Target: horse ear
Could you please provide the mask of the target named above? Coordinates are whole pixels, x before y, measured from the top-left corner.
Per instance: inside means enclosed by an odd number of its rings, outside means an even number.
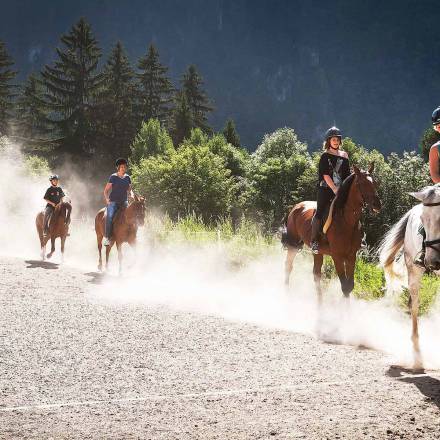
[[[371,162],[368,169],[368,173],[371,174],[373,173],[375,165],[374,161],[372,162]]]
[[[355,165],[353,165],[353,170],[356,175],[359,175],[361,172],[359,168]]]
[[[134,199],[137,203],[139,200],[139,196],[138,198],[137,194],[134,194]]]
[[[418,200],[420,201],[424,201],[426,198],[430,196],[433,190],[433,187],[429,186],[428,186],[417,192],[410,192],[409,194],[414,197]]]

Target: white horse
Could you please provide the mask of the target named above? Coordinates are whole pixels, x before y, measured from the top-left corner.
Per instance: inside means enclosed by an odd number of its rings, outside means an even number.
[[[412,320],[412,337],[414,357],[414,370],[423,369],[422,357],[420,352],[418,326],[419,293],[421,278],[426,270],[435,271],[440,270],[440,185],[426,187],[417,193],[409,193],[421,202],[406,213],[404,217],[397,222],[385,236],[380,247],[380,261],[390,281],[401,277],[394,271],[394,264],[396,256],[403,249],[403,256],[408,275],[408,287],[410,294],[410,304]],[[418,230],[422,224],[426,233],[425,245],[426,249],[424,262],[426,269],[413,264],[417,254],[422,248],[423,239]]]

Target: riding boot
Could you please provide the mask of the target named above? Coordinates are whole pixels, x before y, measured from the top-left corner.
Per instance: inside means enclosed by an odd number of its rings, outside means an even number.
[[[311,249],[313,254],[318,254],[319,252],[319,241],[318,243],[321,226],[321,219],[318,219],[315,215],[312,220],[311,227]]]

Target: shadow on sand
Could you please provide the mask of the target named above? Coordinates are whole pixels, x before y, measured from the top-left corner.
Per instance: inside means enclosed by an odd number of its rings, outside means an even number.
[[[26,268],[35,268],[54,269],[58,269],[59,265],[58,263],[53,263],[48,261],[36,260],[25,260],[26,265],[27,264]]]
[[[397,366],[392,365],[387,372],[387,376],[392,377],[400,381],[415,385],[418,389],[425,397],[425,401],[435,404],[440,410],[440,380],[437,379],[428,375],[422,371],[418,372],[414,372],[410,369],[407,369]]]
[[[119,280],[122,278],[119,276],[111,275],[105,272],[100,272],[96,271],[98,272],[90,272],[83,274],[91,278],[88,281],[89,283],[99,285],[103,283],[104,281],[113,280]]]

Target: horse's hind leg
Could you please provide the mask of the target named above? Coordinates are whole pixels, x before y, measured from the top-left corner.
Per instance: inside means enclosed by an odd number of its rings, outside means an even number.
[[[322,254],[316,254],[312,256],[314,257],[314,259],[313,274],[315,286],[316,291],[318,299],[318,304],[321,305],[322,303],[322,299],[321,278],[321,271],[323,263],[323,258],[324,258]]]
[[[100,241],[99,239],[97,244],[98,250],[99,260],[98,265],[98,270],[101,271],[102,269],[102,238]]]
[[[296,255],[299,249],[289,246],[287,250],[287,253],[285,263],[285,278],[284,283],[287,288],[289,285],[290,279],[290,275],[292,271],[293,267],[293,262]]]
[[[113,243],[112,243],[108,246],[106,246],[106,259],[105,270],[109,269],[108,268],[109,257],[111,249],[113,245]]]
[[[419,343],[418,322],[419,300],[420,281],[423,273],[421,270],[412,268],[414,269],[409,270],[408,278],[409,284],[409,289],[411,301],[412,332],[413,353],[414,357],[414,370],[423,370],[423,363]]]

